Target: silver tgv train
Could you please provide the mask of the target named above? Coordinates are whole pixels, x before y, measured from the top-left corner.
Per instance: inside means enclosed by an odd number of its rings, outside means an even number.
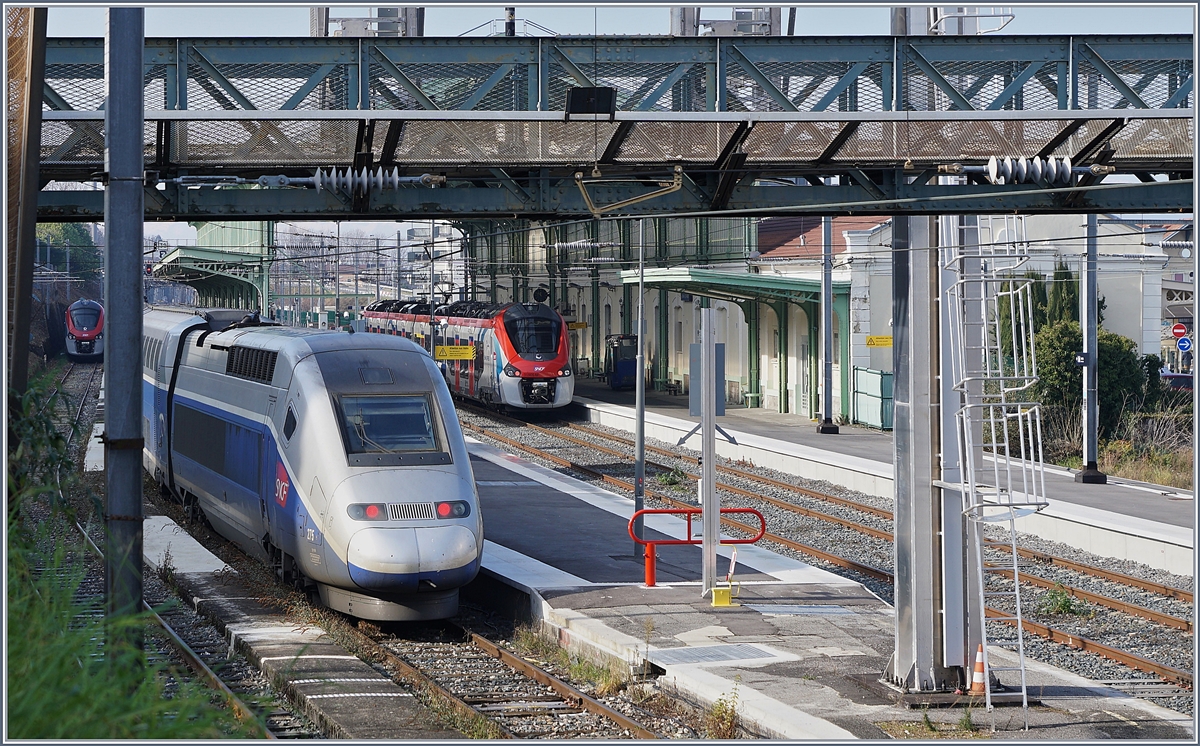
[[[478,574],[483,543],[482,522],[469,458],[447,386],[430,356],[410,341],[383,335],[285,328],[240,310],[149,307],[143,317],[143,464],[163,488],[249,554],[271,565],[283,581],[315,588],[325,606],[368,620],[417,620],[445,618],[458,613],[458,590]]]

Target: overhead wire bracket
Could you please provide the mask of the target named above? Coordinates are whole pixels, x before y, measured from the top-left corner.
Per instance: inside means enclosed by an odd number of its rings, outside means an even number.
[[[638,203],[658,197],[680,190],[683,184],[683,171],[682,166],[676,165],[673,170],[673,176],[670,184],[652,192],[607,205],[597,207],[593,201],[587,189],[587,184],[604,182],[609,183],[621,182],[626,183],[632,183],[644,181],[642,179],[620,178],[605,179],[599,178],[584,179],[583,172],[576,172],[574,176],[588,210],[592,216],[598,218],[604,213],[614,211],[630,205]],[[594,169],[593,174],[599,173]]]

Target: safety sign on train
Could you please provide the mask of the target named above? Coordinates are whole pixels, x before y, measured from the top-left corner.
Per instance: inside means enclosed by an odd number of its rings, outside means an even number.
[[[435,354],[434,356],[436,360],[472,360],[475,356],[475,346],[471,345],[439,345],[435,347]]]

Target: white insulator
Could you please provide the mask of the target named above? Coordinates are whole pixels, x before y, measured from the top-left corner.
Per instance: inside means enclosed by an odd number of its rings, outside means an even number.
[[[344,169],[339,173],[338,182],[339,187],[344,193],[352,193],[352,174],[351,169]]]
[[[1063,156],[1059,165],[1059,178],[1062,183],[1066,184],[1070,183],[1072,176],[1072,165],[1069,156]]]
[[[1056,157],[1048,156],[1045,162],[1044,176],[1047,183],[1051,184],[1055,183],[1058,178],[1058,169]]]
[[[1035,156],[1031,159],[1030,159],[1028,172],[1030,177],[1030,182],[1039,183],[1043,180],[1043,164],[1042,159]]]
[[[1006,155],[1001,163],[1001,172],[1004,178],[1004,183],[1008,184],[1013,182],[1014,166],[1012,159]]]
[[[318,193],[324,188],[323,181],[324,176],[322,169],[318,168],[315,175],[314,180],[314,186]]]
[[[998,183],[998,163],[995,156],[990,156],[988,161],[986,173],[990,183],[994,184]]]
[[[381,191],[383,187],[383,171],[381,167],[377,167],[375,171],[371,174],[370,185],[371,191]]]
[[[388,182],[391,189],[397,189],[399,185],[399,168],[394,166],[388,177]]]
[[[1026,159],[1024,157],[1020,157],[1014,162],[1015,175],[1015,182],[1022,183],[1026,181],[1028,172],[1027,163]]]

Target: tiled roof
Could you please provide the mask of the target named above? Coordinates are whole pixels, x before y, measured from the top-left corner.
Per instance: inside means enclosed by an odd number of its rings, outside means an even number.
[[[761,221],[758,226],[758,249],[762,255],[773,259],[788,258],[820,258],[822,251],[822,218],[818,216],[798,216],[800,217],[771,218]],[[866,216],[833,217],[832,236],[833,254],[845,252],[846,244],[843,231],[869,230],[887,221],[891,218]]]

